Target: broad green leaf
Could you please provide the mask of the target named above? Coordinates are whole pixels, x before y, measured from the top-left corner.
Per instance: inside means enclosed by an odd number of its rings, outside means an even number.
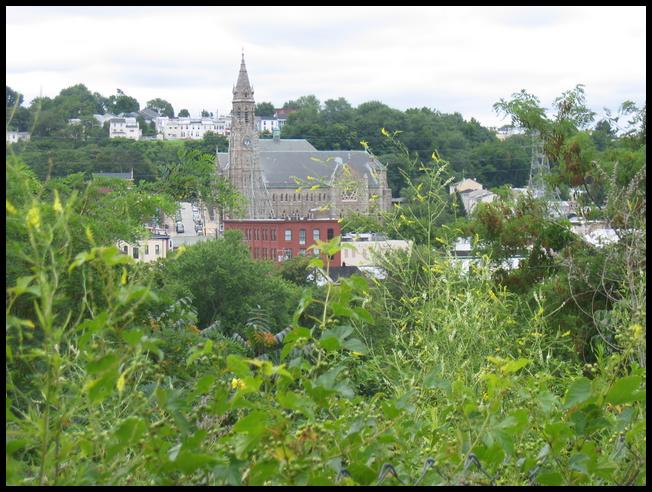
[[[323,339],[323,336],[319,341],[319,345],[325,349],[326,351],[331,352],[338,350],[341,346],[340,341],[335,337],[331,336]]]
[[[356,338],[352,338],[345,341],[343,345],[349,351],[358,353],[364,356],[367,352],[367,348],[362,341]]]
[[[244,358],[238,355],[231,354],[227,356],[227,368],[233,372],[241,378],[250,377],[252,374],[250,369]]]
[[[641,382],[641,376],[627,376],[617,380],[608,392],[606,396],[606,402],[616,405],[633,401],[637,399],[636,391],[639,387]]]
[[[591,398],[592,394],[592,388],[591,381],[584,377],[580,377],[573,382],[566,393],[564,407],[567,409],[585,402]]]
[[[545,471],[539,473],[536,478],[538,482],[542,485],[558,486],[563,484],[563,477],[559,472],[553,471]]]
[[[109,353],[104,356],[89,362],[87,365],[87,372],[90,374],[97,374],[108,370],[112,368],[117,368],[120,362],[120,357],[115,353]]]
[[[267,460],[269,461],[264,461],[257,464],[251,469],[249,476],[249,485],[264,485],[265,482],[278,475],[278,471],[279,463],[275,460]]]
[[[126,419],[118,428],[115,432],[115,436],[122,445],[131,445],[136,444],[146,430],[147,426],[143,419],[135,416],[131,416]]]
[[[125,330],[120,332],[121,337],[126,343],[132,347],[136,346],[143,336],[144,335],[143,331],[137,328],[133,328],[135,329]]]
[[[507,417],[501,422],[499,423],[497,427],[511,434],[516,434],[520,433],[524,430],[527,425],[528,421],[528,411],[524,409],[521,409],[514,412]]]
[[[216,379],[215,375],[207,374],[198,379],[196,385],[196,390],[195,390],[197,394],[205,394],[210,390]]]
[[[537,400],[542,409],[545,414],[549,414],[555,407],[558,402],[558,397],[553,394],[549,391],[544,391],[538,395]]]
[[[314,418],[313,401],[295,392],[289,391],[286,393],[277,393],[277,401],[285,408],[303,413],[306,416],[312,419]]]
[[[261,411],[253,411],[246,416],[241,418],[233,427],[233,432],[238,433],[244,433],[258,435],[263,434],[267,425],[268,413]]]
[[[119,376],[118,367],[106,370],[100,378],[87,382],[82,391],[87,391],[92,404],[102,401],[113,392],[113,389]]]
[[[501,371],[505,373],[514,373],[518,371],[522,368],[529,364],[531,361],[528,359],[523,358],[519,358],[519,359],[511,361],[505,364],[501,367]]]

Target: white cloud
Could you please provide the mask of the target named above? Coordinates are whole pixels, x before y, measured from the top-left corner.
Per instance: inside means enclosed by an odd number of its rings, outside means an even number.
[[[108,97],[119,87],[142,103],[159,96],[169,100],[177,110],[186,107],[195,115],[203,108],[219,108],[222,113],[230,108],[231,88],[237,77],[241,47],[245,49],[247,64],[258,101],[271,101],[277,105],[305,94],[314,94],[322,100],[343,96],[354,105],[374,98],[399,109],[427,106],[445,112],[460,111],[466,119],[474,117],[486,125],[502,123],[492,109],[493,103],[525,88],[548,106],[558,95],[580,83],[585,84],[588,103],[598,110],[605,106],[614,108],[626,98],[641,104],[645,101],[646,63],[646,7],[335,7],[7,7],[7,85],[24,93],[28,102],[42,91],[52,98],[63,88],[80,82]]]

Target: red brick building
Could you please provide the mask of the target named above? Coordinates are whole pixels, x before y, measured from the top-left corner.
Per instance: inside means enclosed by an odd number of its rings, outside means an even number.
[[[301,255],[317,255],[321,253],[317,250],[307,250],[317,240],[328,241],[334,237],[341,235],[341,229],[337,219],[317,219],[295,220],[272,219],[252,220],[228,220],[224,222],[224,230],[240,230],[250,250],[252,258],[280,262]],[[331,261],[331,266],[341,266],[341,254],[337,253]]]

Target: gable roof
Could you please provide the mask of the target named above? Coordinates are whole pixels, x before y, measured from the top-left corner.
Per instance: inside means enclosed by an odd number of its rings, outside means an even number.
[[[274,139],[258,139],[258,150],[271,152],[278,151],[316,151],[317,149],[304,139],[281,139],[274,141]]]
[[[382,164],[364,151],[266,151],[262,150],[257,153],[263,173],[263,178],[268,188],[296,188],[298,184],[293,177],[297,178],[302,184],[332,183],[337,171],[348,165],[352,175],[367,176],[369,188],[379,188],[381,184],[379,178],[379,173],[382,168]],[[226,170],[228,166],[228,153],[217,153],[219,169]]]

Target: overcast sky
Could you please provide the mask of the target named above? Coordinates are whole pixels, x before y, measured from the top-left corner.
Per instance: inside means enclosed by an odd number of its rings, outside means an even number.
[[[460,112],[466,120],[473,117],[488,127],[510,123],[492,111],[493,103],[523,89],[537,96],[546,108],[563,92],[584,83],[588,103],[599,114],[604,106],[614,110],[626,99],[642,105],[646,98],[646,7],[635,7],[157,7],[46,7],[6,7],[6,84],[24,94],[27,103],[40,94],[54,98],[61,89],[80,83],[108,98],[119,88],[145,106],[147,101],[159,97],[171,102],[176,112],[186,107],[194,117],[204,109],[222,114],[230,111],[233,86],[237,78],[242,48],[257,102],[268,101],[277,106],[303,95],[315,94],[321,101],[344,96],[353,106],[375,99],[395,108],[428,107],[445,113]]]

